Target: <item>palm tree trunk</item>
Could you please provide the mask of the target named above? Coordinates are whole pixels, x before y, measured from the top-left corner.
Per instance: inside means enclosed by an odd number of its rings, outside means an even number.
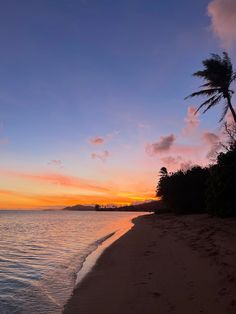
[[[236,123],[236,113],[233,107],[231,102],[231,98],[229,94],[225,97],[227,98],[228,105],[234,119],[235,125]]]

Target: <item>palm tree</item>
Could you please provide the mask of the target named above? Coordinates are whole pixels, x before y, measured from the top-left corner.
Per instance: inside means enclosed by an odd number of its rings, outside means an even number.
[[[159,172],[160,176],[163,177],[168,176],[168,171],[166,167],[162,167]]]
[[[231,112],[233,117],[236,124],[236,114],[231,102],[232,95],[234,92],[230,87],[231,83],[236,79],[236,73],[233,69],[232,63],[227,53],[223,51],[223,57],[217,54],[212,54],[211,58],[203,60],[204,69],[196,72],[193,75],[201,78],[205,80],[205,84],[201,86],[203,89],[197,92],[195,92],[185,98],[193,97],[198,96],[206,96],[209,98],[199,106],[196,112],[197,113],[201,108],[205,108],[203,112],[204,113],[212,107],[219,103],[223,98],[225,101],[225,105],[223,113],[220,120],[222,122],[229,108]]]

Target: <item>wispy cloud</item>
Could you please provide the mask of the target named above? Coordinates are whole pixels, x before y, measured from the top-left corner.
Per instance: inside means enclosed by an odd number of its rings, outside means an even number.
[[[234,0],[214,0],[209,3],[208,8],[208,13],[211,18],[212,26],[212,28],[215,34],[219,37],[222,42],[223,45],[227,48],[231,46],[236,43],[236,1]]]
[[[209,150],[206,156],[209,159],[214,159],[217,152],[220,148],[222,148],[220,141],[220,137],[216,134],[212,132],[205,132],[202,134],[202,138],[204,142],[205,141],[209,148],[208,148]]]
[[[119,131],[115,131],[113,132],[108,134],[104,136],[95,136],[90,139],[89,142],[92,145],[100,145],[104,144],[109,141],[113,139],[113,138],[119,134]]]
[[[161,160],[163,164],[163,166],[168,167],[166,168],[170,171],[173,171],[180,170],[180,169],[185,171],[191,168],[194,164],[190,159],[187,159],[187,160],[180,156],[172,157],[174,156],[166,156],[168,157],[163,157]]]
[[[63,168],[63,162],[61,160],[57,160],[55,159],[50,161],[49,160],[48,165],[58,168]]]
[[[189,106],[187,112],[187,114],[184,120],[185,122],[185,126],[182,131],[183,135],[189,136],[187,135],[192,135],[194,132],[198,127],[200,122],[199,119],[199,115],[200,114],[196,113],[197,108],[193,106]]]
[[[203,140],[210,144],[214,144],[218,142],[219,142],[219,136],[216,134],[212,132],[204,132],[202,136]]]
[[[91,153],[92,160],[93,159],[98,159],[104,162],[104,160],[105,162],[110,155],[110,152],[106,150],[100,153],[93,153],[95,152]]]
[[[159,140],[158,141],[151,144],[147,144],[146,148],[146,152],[150,155],[152,156],[158,154],[158,153],[162,153],[170,150],[170,149],[174,143],[175,139],[176,139],[174,135],[175,134],[171,134],[166,136],[161,136]]]
[[[15,177],[27,180],[42,182],[48,183],[53,185],[57,185],[70,188],[77,188],[83,190],[85,190],[101,192],[109,191],[109,189],[105,187],[99,185],[89,180],[73,176],[58,174],[60,173],[34,173],[22,172],[7,170],[0,170],[0,175],[8,177]]]
[[[171,171],[176,170],[179,166],[180,162],[182,162],[182,160],[181,156],[174,157],[172,156],[168,156],[161,158],[161,162],[164,164],[162,165],[168,168],[168,170],[170,169]]]

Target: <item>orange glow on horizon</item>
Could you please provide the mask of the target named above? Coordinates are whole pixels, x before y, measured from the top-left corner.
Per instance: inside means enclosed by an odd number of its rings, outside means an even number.
[[[156,199],[154,193],[148,183],[142,182],[142,185],[137,184],[137,178],[127,178],[125,187],[122,181],[121,184],[118,179],[113,183],[96,181],[59,173],[37,173],[23,172],[8,170],[0,170],[0,174],[5,177],[4,184],[0,185],[0,209],[20,209],[61,208],[78,204],[85,205],[99,204],[100,205],[130,205],[136,203],[143,202]],[[123,190],[129,190],[126,192]]]
[[[102,205],[114,205],[118,206],[127,205],[131,205],[135,203],[158,199],[152,195],[148,195],[142,196],[129,193],[122,193],[118,195],[114,194],[114,195],[101,196],[95,195],[75,195],[71,194],[59,195],[49,195],[29,194],[6,190],[0,190],[1,203],[0,206],[1,209],[25,209],[58,208],[80,204],[83,205],[93,205],[97,204]],[[127,194],[129,196],[124,196]]]

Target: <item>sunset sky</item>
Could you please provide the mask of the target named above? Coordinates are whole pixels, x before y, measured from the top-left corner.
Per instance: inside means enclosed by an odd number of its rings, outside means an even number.
[[[190,75],[203,67],[201,61],[213,53],[221,53],[226,49],[236,67],[236,0],[165,1],[151,0],[46,0],[10,0],[1,2],[0,19],[0,64],[0,209],[57,207],[76,204],[118,204],[138,202],[154,198],[159,168],[165,165],[170,171],[196,164],[205,165],[210,162],[209,154],[221,136],[219,120],[223,105],[211,110],[203,115],[194,115],[195,109],[202,99],[183,100],[185,96],[198,89],[202,82]]]

